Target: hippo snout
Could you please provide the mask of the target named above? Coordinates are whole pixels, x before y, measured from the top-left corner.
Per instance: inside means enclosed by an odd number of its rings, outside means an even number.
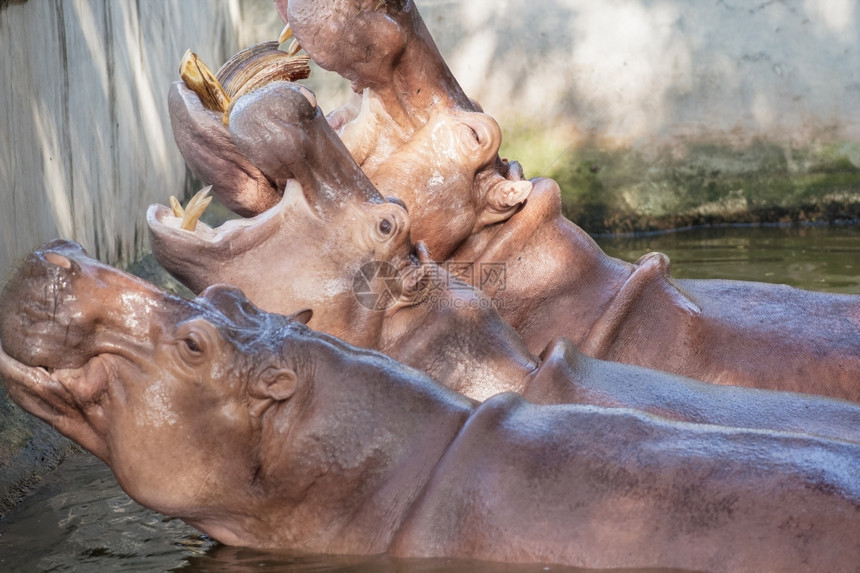
[[[21,362],[32,365],[60,367],[79,363],[66,353],[58,350],[55,341],[60,337],[74,339],[76,329],[70,328],[68,333],[62,332],[71,326],[63,315],[62,307],[69,294],[69,289],[73,276],[81,270],[75,258],[86,253],[80,245],[67,241],[55,240],[45,245],[28,256],[16,273],[8,282],[0,295],[0,340],[6,353]]]

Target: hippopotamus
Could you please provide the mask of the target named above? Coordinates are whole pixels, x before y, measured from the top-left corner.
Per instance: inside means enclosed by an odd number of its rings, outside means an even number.
[[[378,352],[359,348],[305,326],[307,312],[290,317],[260,311],[233,287],[213,286],[192,301],[167,293],[145,282],[87,258],[78,245],[57,241],[35,252],[23,264],[0,296],[0,371],[12,399],[105,461],[132,498],[157,511],[180,518],[224,544],[334,554],[388,554],[401,557],[446,557],[511,562],[555,563],[586,567],[660,567],[716,571],[759,570],[856,570],[860,559],[860,443],[797,433],[733,428],[673,421],[636,410],[577,405],[533,405],[514,393],[503,393],[479,404],[436,383],[433,379]]]
[[[534,367],[533,357],[559,337],[567,338],[589,356],[639,365],[716,383],[821,394],[860,401],[860,299],[750,283],[711,281],[672,281],[666,257],[653,253],[633,265],[606,256],[581,229],[562,217],[557,186],[551,180],[537,179],[523,208],[502,223],[494,223],[469,236],[447,263],[502,267],[506,281],[481,284],[487,296],[480,305],[493,307],[523,338],[512,337],[505,326],[486,330],[503,333],[496,340],[516,340],[495,356],[502,365],[515,353],[518,367]],[[312,326],[356,344],[379,349],[405,362],[428,372],[468,395],[471,381],[458,382],[439,372],[437,355],[452,349],[447,330],[438,328],[438,311],[427,329],[427,305],[415,305],[426,292],[429,255],[421,243],[412,245],[414,215],[399,198],[387,203],[332,130],[312,94],[303,87],[280,82],[237,100],[230,117],[230,142],[246,158],[288,189],[277,206],[243,223],[230,223],[216,234],[204,226],[194,235],[178,229],[169,211],[153,206],[148,214],[154,251],[161,264],[197,292],[219,281],[240,286],[256,304],[269,311],[288,312],[307,305],[319,310]],[[370,312],[353,296],[351,277],[371,261],[382,261],[408,280],[402,297],[386,313]],[[433,148],[417,149],[445,138],[415,138],[392,156],[391,164],[427,156]],[[441,154],[459,168],[469,168],[463,149],[455,146]],[[445,327],[458,332],[481,322],[496,324],[497,319],[478,318]],[[510,373],[483,386],[496,392],[510,383]],[[178,83],[172,90],[192,102],[196,95]],[[421,325],[419,336],[408,340],[402,334]],[[448,296],[475,296],[456,286]],[[480,370],[484,379],[496,371],[492,366]],[[264,281],[258,274],[262,264],[268,271]],[[428,345],[429,332],[438,333]],[[310,201],[311,210],[299,206]]]
[[[434,377],[437,381],[473,399],[484,400],[500,392],[515,391],[538,403],[580,403],[635,408],[679,420],[756,428],[812,432],[845,437],[845,423],[834,431],[826,427],[826,417],[808,415],[797,397],[777,399],[739,388],[713,389],[689,379],[657,371],[587,358],[564,338],[554,340],[539,356],[531,355],[519,335],[501,318],[491,299],[431,261],[425,248],[410,241],[410,214],[398,203],[387,203],[351,159],[306,90],[293,84],[278,82],[236,103],[229,122],[238,146],[259,164],[280,166],[284,173],[295,173],[279,206],[254,218],[230,222],[214,229],[201,222],[194,231],[183,230],[172,210],[154,204],[148,213],[153,251],[158,261],[197,294],[213,284],[228,283],[240,288],[252,302],[267,311],[288,314],[311,306],[315,310],[309,325],[351,343],[381,351]],[[393,277],[377,277],[376,292],[383,292],[385,280],[394,280],[396,295],[383,306],[370,305],[355,292],[356,280],[368,268],[397,270]],[[377,230],[385,220],[392,221],[390,234],[382,235]],[[253,136],[264,125],[265,137]]]
[[[332,2],[314,2],[311,12],[316,16],[330,9],[332,18],[345,18],[374,36],[370,45],[352,45],[342,40],[336,57],[330,57],[323,65],[359,80],[366,87],[362,102],[336,110],[328,118],[371,180],[385,196],[401,196],[413,185],[429,186],[422,202],[412,202],[410,197],[403,196],[413,212],[416,229],[436,258],[444,257],[453,236],[458,241],[481,229],[510,217],[528,194],[532,184],[522,178],[522,169],[502,161],[497,154],[502,132],[493,118],[478,111],[478,105],[467,98],[446,67],[416,10],[407,2],[394,11],[394,3],[359,2],[362,24],[356,24],[351,7],[345,13]],[[212,188],[212,192],[226,207],[243,216],[254,216],[278,204],[286,183],[274,155],[267,164],[248,157],[246,148],[239,144],[231,119],[226,126],[221,113],[208,109],[184,81],[172,84],[167,102],[176,143],[192,171]],[[449,160],[436,154],[423,154],[429,168],[440,175],[428,180],[423,170],[413,173],[414,154],[421,150],[411,148],[411,141],[421,148],[428,137],[458,147],[458,157],[468,157],[469,166],[456,175],[446,165]],[[429,51],[442,66],[438,69],[423,68],[414,78],[398,74],[392,87],[385,78],[367,79],[373,70],[388,71],[392,60],[416,60],[415,53]],[[295,35],[311,51],[319,42],[328,45],[327,25],[320,30],[318,17],[294,23]],[[444,230],[426,227],[424,222],[443,211],[448,215]],[[411,31],[406,46],[393,45],[403,34],[397,30],[402,26]],[[394,168],[390,155],[405,156],[399,162],[402,168]],[[290,6],[301,14],[309,11],[299,3]],[[417,89],[409,98],[399,95],[402,90],[412,90]],[[346,65],[362,70],[357,76],[346,69]],[[355,54],[364,54],[361,64],[355,63]],[[206,78],[196,78],[190,85],[204,83]],[[436,82],[445,83],[446,89],[436,89]],[[367,39],[361,35],[353,35],[361,43]],[[231,66],[242,67],[242,60]]]
[[[608,257],[582,229],[562,216],[558,184],[542,177],[532,180],[527,197],[511,193],[517,208],[466,233],[460,232],[458,220],[477,221],[487,212],[484,197],[487,164],[510,180],[520,179],[521,167],[483,158],[497,156],[500,135],[492,129],[462,129],[452,137],[437,137],[436,132],[452,133],[450,123],[484,122],[477,106],[465,97],[432,42],[413,2],[274,0],[279,11],[314,61],[345,76],[363,95],[362,113],[332,117],[347,145],[380,191],[401,197],[413,218],[413,239],[427,241],[436,260],[463,266],[500,265],[506,270],[506,281],[480,285],[495,302],[503,318],[521,334],[530,352],[537,354],[555,337],[565,336],[590,356],[651,367],[715,383],[816,393],[855,400],[860,398],[860,296],[814,293],[782,286],[732,281],[674,280],[667,256],[652,252],[633,264]],[[388,139],[404,114],[412,121],[402,144],[374,147],[354,142],[375,136]],[[479,153],[467,150],[465,143],[473,136],[490,146]],[[437,187],[435,182],[453,180],[473,183]],[[453,216],[448,205],[472,211]],[[365,48],[371,65],[357,55]]]
[[[449,278],[444,270],[432,264],[425,246],[410,240],[411,218],[400,201],[384,199],[349,155],[306,89],[291,83],[277,82],[237,100],[230,114],[229,129],[237,147],[273,177],[285,180],[285,191],[278,205],[253,218],[230,221],[215,229],[199,221],[193,231],[184,230],[173,210],[161,205],[150,206],[147,217],[154,256],[166,269],[197,294],[212,284],[225,283],[240,286],[254,303],[266,311],[286,313],[313,307],[312,327],[363,347],[378,349],[444,380],[455,389],[483,398],[509,387],[516,377],[507,370],[530,372],[537,362],[513,330],[494,313],[488,301],[470,287]],[[469,345],[451,335],[454,331],[482,333]],[[355,295],[363,287],[371,297],[378,293],[378,301]],[[456,356],[462,360],[440,360],[440,356]],[[444,296],[445,306],[435,303]]]

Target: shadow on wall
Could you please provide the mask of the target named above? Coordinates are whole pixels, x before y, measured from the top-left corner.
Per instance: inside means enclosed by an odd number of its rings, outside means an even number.
[[[193,47],[204,59],[223,60],[238,49],[237,39],[242,25],[244,4],[238,0],[214,3],[203,0],[172,0],[144,3],[136,2],[43,0],[23,3],[4,3],[0,16],[0,53],[7,54],[0,66],[0,93],[5,104],[0,112],[0,130],[6,143],[0,149],[0,203],[0,267],[5,271],[12,261],[47,239],[59,236],[80,241],[94,256],[111,263],[128,262],[146,248],[144,213],[147,205],[183,191],[186,167],[175,149],[167,115],[166,98],[169,83],[178,78],[178,64],[186,48]]]

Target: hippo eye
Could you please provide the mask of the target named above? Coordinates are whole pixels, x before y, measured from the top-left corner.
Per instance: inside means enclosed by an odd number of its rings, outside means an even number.
[[[212,357],[213,349],[217,347],[218,341],[220,340],[218,331],[211,323],[204,319],[194,319],[186,323],[182,324],[175,334],[174,342],[176,350],[181,360],[192,366],[199,366]]]
[[[383,235],[387,235],[391,233],[393,229],[393,225],[390,221],[386,219],[382,219],[379,224],[379,230]]]
[[[194,354],[199,354],[202,352],[200,347],[197,341],[194,337],[189,337],[183,340],[183,341],[188,351]]]
[[[202,336],[196,332],[190,332],[180,340],[178,348],[180,356],[187,362],[196,363],[203,359],[205,343]]]

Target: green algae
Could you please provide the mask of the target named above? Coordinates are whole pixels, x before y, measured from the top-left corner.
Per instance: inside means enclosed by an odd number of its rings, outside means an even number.
[[[754,141],[744,147],[706,143],[689,143],[660,149],[640,148],[608,148],[590,141],[579,142],[566,149],[526,132],[519,132],[501,153],[512,158],[527,157],[523,163],[528,177],[543,176],[554,178],[561,186],[564,214],[592,234],[643,232],[699,225],[735,223],[836,222],[860,217],[860,147],[851,143],[818,144],[801,149],[763,141]],[[535,151],[542,146],[546,152]]]

